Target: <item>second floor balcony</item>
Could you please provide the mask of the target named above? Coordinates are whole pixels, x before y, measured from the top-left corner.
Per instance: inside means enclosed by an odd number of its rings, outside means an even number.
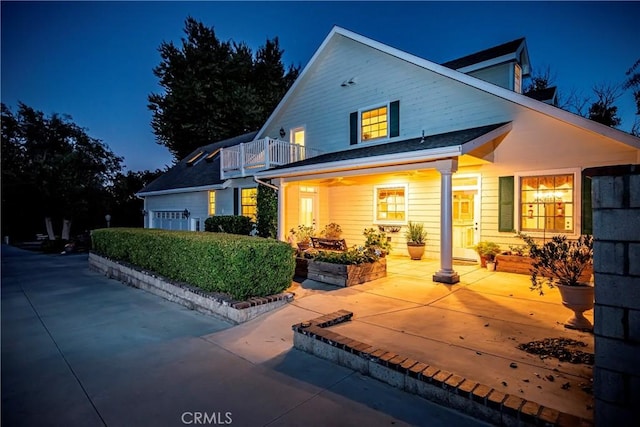
[[[280,166],[313,157],[322,153],[318,150],[310,149],[304,146],[290,143],[276,139],[270,138],[265,138],[221,149],[221,178],[226,179],[240,177],[250,176],[257,172],[276,166]]]

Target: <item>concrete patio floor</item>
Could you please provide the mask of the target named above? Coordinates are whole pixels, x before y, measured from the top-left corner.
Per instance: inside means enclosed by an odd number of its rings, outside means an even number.
[[[562,306],[558,289],[546,290],[544,297],[530,290],[528,275],[488,271],[476,265],[454,265],[462,281],[454,286],[431,281],[432,274],[439,269],[439,262],[432,260],[411,261],[407,256],[391,255],[388,259],[388,277],[347,288],[339,288],[308,280],[294,284],[290,290],[297,294],[291,305],[317,314],[326,314],[342,309],[354,312],[353,320],[330,328],[336,332],[373,346],[384,348],[530,401],[587,419],[593,419],[593,396],[581,388],[591,386],[592,366],[563,362],[551,357],[544,359],[516,348],[518,344],[546,338],[564,337],[584,342],[588,346],[578,349],[594,353],[593,334],[564,328],[563,322],[571,315],[571,311]],[[593,323],[593,310],[584,314]]]

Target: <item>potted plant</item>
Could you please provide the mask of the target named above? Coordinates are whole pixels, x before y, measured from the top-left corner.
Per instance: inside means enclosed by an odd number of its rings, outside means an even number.
[[[530,245],[530,255],[533,259],[531,270],[531,290],[538,291],[542,296],[545,283],[549,288],[558,287],[562,298],[562,304],[575,312],[566,322],[564,327],[583,330],[591,330],[593,326],[584,316],[583,312],[594,308],[594,288],[590,280],[591,275],[585,273],[592,269],[593,251],[593,237],[589,235],[583,235],[573,242],[563,235],[556,235],[546,242],[540,245],[534,242]]]
[[[321,236],[327,239],[339,239],[341,238],[342,230],[339,224],[335,223],[330,223],[326,225],[325,225],[324,229],[320,232]]]
[[[364,230],[363,234],[366,238],[364,246],[367,248],[380,252],[380,256],[383,257],[390,253],[392,246],[387,237],[385,232],[381,231],[377,231],[373,228],[369,228]]]
[[[295,239],[297,243],[298,249],[301,251],[308,249],[311,243],[311,237],[315,237],[315,229],[313,226],[299,225],[298,224],[297,228],[291,228],[290,233],[291,239]]]
[[[495,270],[495,256],[500,253],[500,247],[495,242],[487,241],[480,241],[474,248],[478,254],[480,258],[481,263],[481,267],[487,267],[488,269]],[[489,262],[493,266],[489,268]]]
[[[427,236],[427,232],[424,229],[424,224],[409,221],[407,229],[405,233],[409,255],[412,260],[420,260],[424,254]]]

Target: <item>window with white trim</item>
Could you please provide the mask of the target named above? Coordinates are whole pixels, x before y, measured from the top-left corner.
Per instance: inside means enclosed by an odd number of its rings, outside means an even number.
[[[361,141],[367,141],[382,138],[387,138],[388,134],[388,109],[387,105],[361,112]]]
[[[407,193],[407,185],[395,185],[393,186],[374,186],[374,222],[382,224],[406,224],[408,206]]]
[[[256,221],[257,207],[257,188],[242,188],[241,191],[240,203],[241,201],[240,211],[241,215],[249,217],[254,221]]]
[[[561,173],[550,175],[519,176],[520,230],[526,232],[544,232],[572,234],[576,228],[576,178],[574,173]]]
[[[214,216],[216,211],[215,212],[216,204],[216,192],[214,191],[209,191],[208,212],[209,216]]]

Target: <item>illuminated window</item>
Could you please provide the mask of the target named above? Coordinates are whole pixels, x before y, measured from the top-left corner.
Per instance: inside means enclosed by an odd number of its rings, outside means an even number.
[[[361,115],[361,140],[366,141],[381,138],[386,138],[388,134],[388,121],[387,106],[379,108],[363,111]]]
[[[242,188],[241,191],[241,215],[250,217],[254,221],[256,221],[257,205],[257,188]]]
[[[291,131],[291,135],[292,143],[295,144],[303,146],[305,145],[305,132],[304,128],[296,128]]]
[[[215,215],[216,197],[216,192],[214,191],[209,191],[209,195],[208,212],[209,216],[213,216]]]
[[[573,233],[574,228],[575,212],[574,206],[575,180],[573,174],[559,174],[561,175],[528,176],[520,178],[520,216],[521,230],[526,231]]]
[[[217,149],[213,151],[206,156],[205,159],[206,162],[210,162],[213,161],[214,157],[220,152],[220,149]]]
[[[387,224],[400,223],[405,223],[407,216],[407,190],[406,186],[398,186],[388,187],[375,187],[375,222]]]
[[[516,63],[514,69],[514,91],[518,93],[522,93],[522,73],[520,65]]]

